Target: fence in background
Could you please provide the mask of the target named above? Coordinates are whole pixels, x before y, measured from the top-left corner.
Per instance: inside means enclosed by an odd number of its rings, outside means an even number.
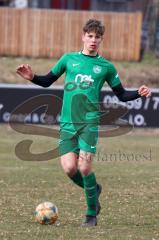
[[[82,33],[82,27],[89,18],[97,18],[104,22],[106,27],[106,31],[102,45],[100,48],[100,53],[105,57],[112,60],[130,60],[137,61],[140,57],[140,42],[142,19],[142,15],[140,12],[132,13],[97,12],[77,11],[54,10],[28,9],[0,8],[0,55],[11,56],[47,57],[60,57],[64,52],[75,51],[79,51],[82,47],[81,35]]]

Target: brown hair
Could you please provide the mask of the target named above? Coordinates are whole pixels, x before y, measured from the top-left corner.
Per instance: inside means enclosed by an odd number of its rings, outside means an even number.
[[[102,36],[103,36],[105,31],[105,27],[102,23],[101,21],[94,19],[89,19],[86,23],[83,28],[83,33],[84,33],[88,32],[86,33],[94,32],[99,35]]]

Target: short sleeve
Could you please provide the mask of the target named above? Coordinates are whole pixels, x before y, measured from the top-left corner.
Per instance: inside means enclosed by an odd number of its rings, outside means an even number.
[[[108,68],[108,71],[106,80],[108,84],[111,88],[116,86],[120,84],[121,82],[118,74],[116,69],[112,63],[111,63]]]
[[[57,62],[52,68],[51,70],[53,74],[54,74],[58,77],[59,77],[65,72],[66,68],[66,60],[67,56],[65,53]]]

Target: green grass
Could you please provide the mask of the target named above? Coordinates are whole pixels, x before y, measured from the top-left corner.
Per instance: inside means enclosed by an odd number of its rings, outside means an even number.
[[[0,141],[0,189],[1,193],[0,204],[0,239],[3,240],[50,240],[54,239],[63,240],[97,239],[106,240],[155,240],[159,239],[159,163],[158,159],[159,153],[159,140],[158,135],[152,133],[136,132],[126,135],[118,137],[103,139],[100,140],[98,154],[94,162],[94,166],[98,181],[103,185],[103,192],[101,196],[102,211],[99,217],[98,226],[92,229],[84,229],[80,227],[85,211],[85,201],[83,191],[72,183],[64,174],[60,167],[59,158],[44,162],[25,162],[17,158],[14,151],[16,144],[23,139],[30,138],[35,141],[31,149],[35,153],[44,152],[52,149],[57,143],[55,139],[43,137],[27,137],[12,130],[6,125],[0,125],[1,136]],[[36,206],[42,201],[51,201],[55,203],[59,210],[59,219],[56,225],[49,226],[43,226],[35,222],[33,214]],[[119,151],[127,156],[139,156],[137,160],[133,159],[129,160],[123,159],[119,159]],[[110,159],[111,154],[116,154],[116,160]],[[150,148],[152,157],[148,160]],[[147,156],[147,160],[143,158],[143,155]]]

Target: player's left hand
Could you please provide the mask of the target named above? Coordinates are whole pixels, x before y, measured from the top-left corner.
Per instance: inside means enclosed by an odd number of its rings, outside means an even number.
[[[143,86],[139,87],[138,92],[140,96],[150,97],[151,96],[151,92],[150,88],[146,87],[148,86],[142,85]]]

